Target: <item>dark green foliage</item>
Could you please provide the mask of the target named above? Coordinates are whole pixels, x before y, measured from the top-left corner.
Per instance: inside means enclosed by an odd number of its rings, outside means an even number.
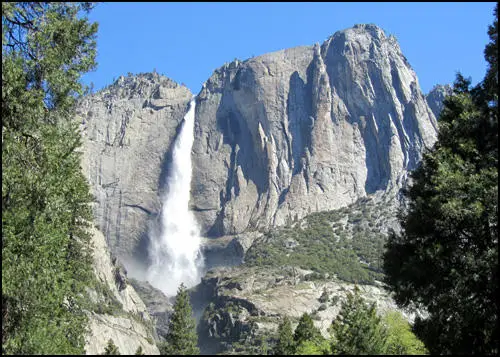
[[[384,258],[384,269],[387,274],[386,282],[394,292],[397,303],[402,306],[424,307],[429,313],[428,319],[416,319],[414,328],[416,333],[424,342],[432,354],[498,354],[499,339],[497,295],[498,295],[498,178],[498,88],[497,55],[491,51],[497,48],[497,16],[489,32],[491,41],[486,50],[486,58],[489,63],[489,69],[484,82],[471,89],[469,81],[458,74],[453,95],[445,99],[444,108],[440,115],[438,141],[432,150],[425,155],[419,168],[412,174],[413,182],[405,194],[408,200],[408,211],[401,215],[402,234],[390,236]]]
[[[86,317],[83,312],[85,288],[92,281],[90,237],[85,230],[92,218],[89,204],[91,200],[87,183],[80,170],[80,159],[77,151],[81,140],[74,118],[74,102],[84,92],[79,81],[81,75],[94,67],[96,24],[90,24],[84,13],[92,7],[87,3],[2,3],[2,352],[8,354],[78,354],[84,352]]]
[[[353,355],[364,354],[384,354],[386,351],[386,346],[387,332],[376,312],[375,304],[368,305],[360,295],[356,285],[354,294],[348,293],[346,301],[342,302],[341,309],[337,317],[333,322],[331,327],[331,331],[333,335],[333,342],[331,347],[334,354],[349,354]]]
[[[294,354],[294,345],[295,347],[293,331],[290,320],[286,315],[278,326],[278,340],[274,351],[276,355],[289,355]]]
[[[265,234],[261,240],[252,245],[245,255],[245,266],[282,266],[297,265],[304,269],[312,270],[316,272],[315,278],[324,277],[325,273],[331,276],[335,274],[338,278],[349,282],[366,283],[374,283],[374,279],[381,280],[383,275],[381,267],[386,235],[381,233],[376,223],[386,219],[381,213],[384,202],[375,203],[364,197],[347,208],[326,212],[318,212],[309,215],[292,227],[281,227]],[[298,244],[291,248],[287,242],[292,239]],[[349,223],[344,227],[341,221],[345,216]],[[352,213],[348,216],[348,212],[359,212],[363,213]],[[304,221],[305,227],[300,229]]]
[[[197,336],[195,326],[195,321],[192,313],[192,309],[187,291],[184,285],[182,283],[178,290],[175,303],[173,307],[174,312],[170,318],[168,333],[166,337],[166,342],[160,346],[160,353],[166,355],[188,355],[199,354],[199,349],[197,346]]]
[[[120,355],[120,353],[118,347],[115,345],[113,340],[111,339],[109,339],[104,351],[103,355]]]
[[[311,354],[315,355],[326,354],[330,354],[331,350],[328,342],[321,334],[320,330],[314,326],[313,321],[310,315],[306,313],[304,313],[299,320],[298,326],[296,327],[293,338],[294,340],[294,354],[301,355],[307,355]]]
[[[318,328],[314,326],[313,320],[309,314],[304,313],[301,317],[298,325],[295,330],[293,337],[296,345],[297,345],[304,341],[309,341],[320,340],[322,337],[320,332]]]
[[[488,34],[490,38],[490,42],[486,46],[484,52],[485,58],[488,64],[488,69],[484,80],[481,86],[484,90],[485,98],[486,102],[490,103],[491,108],[494,112],[498,110],[498,42],[497,44],[498,36],[498,4],[494,10],[494,19],[493,24],[488,27]],[[492,123],[497,125],[492,129],[498,129],[498,123],[494,119]],[[497,130],[493,131],[497,133]],[[496,141],[497,145],[498,141]]]

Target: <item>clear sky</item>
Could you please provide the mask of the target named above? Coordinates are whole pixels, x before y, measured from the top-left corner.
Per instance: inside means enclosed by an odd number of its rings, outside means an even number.
[[[436,84],[452,83],[457,71],[472,78],[473,85],[484,78],[486,67],[483,52],[488,41],[487,28],[493,21],[494,2],[400,3],[329,3],[325,2],[279,3],[265,2],[227,3],[170,3],[166,2],[146,3],[132,2],[128,3],[99,3],[89,16],[90,20],[99,22],[97,69],[83,77],[84,83],[93,82],[96,90],[112,83],[113,79],[128,73],[150,72],[155,70],[179,83],[184,83],[195,95],[216,68],[237,58],[241,60],[266,53],[292,47],[320,43],[337,31],[362,23],[375,23],[387,33],[395,35],[404,54],[417,74],[422,91],[426,93]]]

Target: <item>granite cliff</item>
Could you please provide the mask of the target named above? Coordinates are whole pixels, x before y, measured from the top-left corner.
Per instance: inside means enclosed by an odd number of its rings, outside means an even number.
[[[128,280],[126,270],[109,251],[103,234],[95,228],[91,230],[94,256],[93,268],[96,279],[96,285],[88,288],[89,306],[87,311],[89,319],[89,328],[85,348],[87,354],[93,355],[102,354],[110,338],[122,354],[134,354],[139,347],[147,354],[160,354],[154,338],[156,334],[154,326],[156,321],[152,319],[144,303]]]
[[[302,218],[312,212],[340,208],[374,192],[396,192],[404,184],[408,170],[415,168],[425,147],[431,147],[436,138],[435,99],[422,95],[417,77],[393,36],[388,36],[376,25],[356,25],[352,28],[337,32],[320,45],[297,47],[227,64],[216,70],[206,82],[197,97],[194,146],[192,150],[193,178],[190,204],[206,237],[217,237],[260,230]],[[96,198],[94,210],[98,225],[105,235],[111,250],[131,269],[130,256],[146,259],[143,254],[147,241],[148,222],[156,217],[169,163],[170,148],[192,95],[187,88],[154,73],[122,77],[103,90],[84,99],[79,106],[79,118],[84,139],[83,167]]]
[[[314,314],[316,323],[324,333],[353,282],[360,281],[365,298],[375,301],[382,312],[397,307],[380,285],[380,252],[389,229],[398,229],[395,213],[400,203],[400,190],[406,183],[408,172],[416,167],[425,148],[430,148],[436,140],[437,121],[444,97],[452,93],[450,86],[437,86],[426,95],[421,92],[417,77],[393,36],[388,36],[376,25],[356,25],[331,36],[324,43],[282,50],[242,61],[236,60],[215,70],[196,97],[195,131],[192,152],[193,167],[190,206],[201,228],[207,274],[191,294],[204,354],[236,350],[246,344],[252,348],[241,351],[258,353],[259,338],[273,331],[284,312],[296,319],[303,311]],[[93,207],[97,225],[104,235],[97,231],[96,274],[107,289],[93,293],[95,302],[104,302],[118,311],[93,311],[87,353],[99,353],[105,344],[104,336],[111,336],[122,352],[133,353],[139,345],[148,353],[159,353],[152,340],[161,341],[167,332],[172,301],[144,281],[143,270],[147,264],[148,229],[158,217],[171,161],[172,149],[192,95],[188,89],[157,73],[144,73],[119,77],[112,85],[83,99],[77,108],[83,140],[82,168],[88,179],[95,199]],[[323,271],[317,269],[320,259],[336,260],[324,252],[334,254],[347,252],[340,260]],[[124,263],[132,279],[127,278],[120,261]],[[303,257],[304,261],[286,259],[290,256]],[[109,257],[107,245],[115,258]]]
[[[289,220],[300,218],[311,212],[335,209],[376,191],[398,190],[405,180],[407,171],[415,168],[424,147],[431,147],[436,138],[436,119],[419,87],[417,78],[393,37],[387,37],[381,29],[373,25],[357,25],[352,28],[337,32],[321,45],[299,47],[267,54],[242,62],[234,62],[215,71],[198,96],[196,136],[193,151],[193,168],[192,206],[205,233],[211,237],[282,225]]]
[[[165,182],[171,144],[192,96],[188,89],[156,73],[149,73],[136,76],[120,77],[114,84],[95,94],[84,98],[78,108],[78,117],[81,122],[81,129],[83,140],[82,168],[90,184],[92,193],[95,197],[94,212],[96,222],[105,236],[111,251],[121,258],[129,257],[140,244],[147,244],[148,218],[153,217],[159,212],[161,203],[159,198]]]

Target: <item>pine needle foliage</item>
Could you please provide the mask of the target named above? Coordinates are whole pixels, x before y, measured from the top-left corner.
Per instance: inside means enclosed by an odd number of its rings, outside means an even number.
[[[414,330],[432,354],[499,354],[498,306],[497,301],[499,283],[498,276],[498,106],[497,5],[494,11],[494,23],[489,28],[490,43],[486,46],[485,57],[488,63],[488,69],[485,80],[472,89],[469,80],[458,74],[454,87],[454,94],[446,98],[439,120],[438,142],[424,157],[419,168],[412,173],[412,183],[405,193],[408,203],[408,210],[400,214],[402,233],[389,236],[384,259],[385,282],[394,293],[399,306],[424,309],[429,313],[427,318],[416,318]]]
[[[92,218],[89,206],[91,199],[87,183],[81,172],[78,148],[81,143],[77,125],[74,121],[74,107],[76,99],[85,92],[80,82],[81,75],[94,68],[97,24],[90,24],[86,15],[93,5],[82,3],[2,2],[2,354],[80,354],[84,352],[84,339],[87,321],[82,309],[85,288],[92,279],[90,238],[85,229]]]
[[[169,328],[165,343],[161,345],[160,350],[161,354],[168,355],[190,355],[199,354],[199,349],[197,345],[198,336],[197,338],[196,328],[188,293],[184,285],[181,284],[178,290],[175,303],[173,307],[174,311],[169,322]]]
[[[290,319],[286,315],[278,326],[278,340],[274,351],[276,355],[289,355],[294,354],[294,348],[295,344],[293,331]]]
[[[331,347],[334,354],[348,354],[352,355],[367,354],[385,354],[387,343],[387,332],[385,326],[381,323],[381,318],[377,316],[375,305],[366,303],[359,293],[359,288],[355,285],[354,294],[348,292],[346,300],[342,302],[341,309],[338,315],[332,324],[331,329],[333,336],[333,342]]]

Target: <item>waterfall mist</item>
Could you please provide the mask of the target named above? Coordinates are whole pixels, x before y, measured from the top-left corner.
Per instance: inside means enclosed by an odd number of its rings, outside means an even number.
[[[194,138],[195,97],[192,98],[188,111],[184,117],[183,125],[175,143],[172,153],[172,163],[167,182],[167,190],[163,199],[159,223],[156,229],[150,231],[150,238],[149,255],[151,263],[146,274],[147,279],[152,285],[161,290],[168,296],[176,295],[178,287],[182,283],[189,288],[199,283],[201,279],[201,274],[203,267],[203,259],[200,249],[200,238],[199,229],[194,217],[188,206],[190,196],[191,178],[192,174],[191,151]]]

